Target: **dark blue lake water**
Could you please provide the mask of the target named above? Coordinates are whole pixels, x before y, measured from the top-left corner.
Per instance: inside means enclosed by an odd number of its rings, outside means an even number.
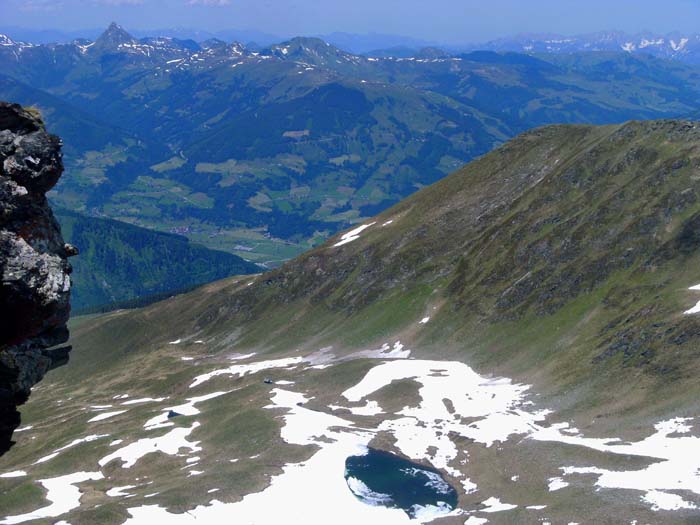
[[[368,449],[367,455],[347,457],[345,477],[350,489],[359,499],[368,504],[403,509],[411,518],[427,514],[447,514],[456,507],[458,498],[456,490],[443,478],[439,471],[411,462],[391,453],[374,449]]]

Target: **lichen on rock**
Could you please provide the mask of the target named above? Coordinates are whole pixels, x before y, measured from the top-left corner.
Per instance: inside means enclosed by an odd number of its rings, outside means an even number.
[[[66,361],[70,347],[62,345],[68,341],[67,321],[70,313],[70,265],[67,258],[76,253],[75,248],[64,243],[59,226],[50,208],[45,194],[58,182],[63,170],[60,138],[48,133],[39,115],[16,104],[0,102],[0,455],[11,446],[11,435],[21,420],[16,407],[26,401],[32,388],[50,368]]]

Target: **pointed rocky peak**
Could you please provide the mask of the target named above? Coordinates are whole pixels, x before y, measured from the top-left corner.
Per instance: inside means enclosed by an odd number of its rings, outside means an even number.
[[[0,34],[0,46],[11,46],[15,45],[15,42],[8,36],[4,34]]]
[[[247,49],[245,45],[239,42],[233,42],[230,46],[229,48],[232,54],[236,56],[242,56],[246,54],[247,54]]]
[[[117,49],[120,45],[132,43],[136,42],[134,38],[125,30],[113,21],[110,25],[95,42],[95,47],[102,49]]]

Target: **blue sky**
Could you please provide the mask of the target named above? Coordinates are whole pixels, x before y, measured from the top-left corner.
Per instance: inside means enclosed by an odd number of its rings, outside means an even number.
[[[683,31],[700,31],[700,0],[380,0],[47,0],[0,0],[0,19],[3,26],[18,26],[35,29],[57,29],[68,30],[103,27],[113,20],[128,28],[137,29],[184,27],[214,31],[225,29],[253,29],[282,36],[321,34],[337,31],[360,33],[372,32],[404,35],[422,39],[455,44],[474,42],[525,32],[551,32],[570,34],[608,29],[619,29],[631,32],[647,29],[658,32]]]

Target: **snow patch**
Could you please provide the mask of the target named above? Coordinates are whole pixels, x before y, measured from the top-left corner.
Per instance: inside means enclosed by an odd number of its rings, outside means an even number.
[[[26,471],[21,470],[17,470],[17,471],[8,472],[3,474],[0,474],[0,478],[10,478],[23,477],[27,475]]]
[[[350,422],[332,415],[308,409],[303,406],[309,399],[303,394],[277,388],[272,390],[271,404],[265,408],[283,411],[284,424],[280,436],[288,443],[303,445],[313,444],[320,448],[308,461],[284,466],[283,473],[272,478],[270,485],[263,491],[245,496],[240,502],[226,503],[214,500],[208,505],[201,505],[183,514],[174,514],[156,505],[148,505],[127,509],[131,516],[125,523],[129,525],[149,525],[157,523],[228,525],[233,515],[239,523],[254,523],[258,525],[276,525],[289,522],[289,516],[303,516],[306,524],[356,525],[360,523],[380,523],[384,525],[401,525],[422,523],[433,518],[410,520],[402,510],[363,504],[349,489],[344,477],[345,461],[348,456],[366,453],[366,448],[374,432],[357,429]]]
[[[39,481],[47,491],[46,498],[51,502],[49,505],[28,513],[14,516],[8,516],[0,523],[9,525],[21,523],[25,521],[47,518],[51,518],[59,516],[68,512],[75,508],[79,507],[81,494],[82,494],[76,484],[88,481],[96,481],[104,478],[101,472],[79,472],[58,477],[40,480]]]
[[[700,302],[699,300],[694,307],[684,312],[685,315],[690,315],[700,313]],[[689,288],[687,288],[691,291],[700,291],[700,285],[696,285]]]
[[[70,443],[60,448],[55,450],[53,453],[43,457],[36,461],[34,464],[40,464],[50,460],[57,456],[61,452],[78,445],[84,443],[88,443],[104,437],[108,437],[108,434],[103,434],[99,435],[90,435],[83,438],[79,438],[74,440]]]
[[[117,459],[122,461],[122,468],[130,468],[140,459],[145,456],[152,453],[161,452],[169,455],[173,455],[178,453],[180,449],[184,448],[188,449],[192,452],[196,452],[200,451],[199,442],[191,442],[187,439],[191,432],[200,426],[200,423],[195,422],[189,427],[176,428],[162,436],[155,438],[144,438],[119,449],[98,461],[99,465],[103,467],[113,460]]]
[[[129,496],[130,494],[123,491],[138,487],[135,485],[129,485],[125,486],[119,487],[114,487],[106,491],[106,495],[110,497],[116,497]]]
[[[130,405],[146,403],[151,402],[161,402],[167,399],[167,397],[163,397],[159,398],[143,398],[130,400],[122,403],[120,404],[124,406],[129,405]]]
[[[253,374],[261,371],[276,368],[291,368],[299,364],[305,360],[301,357],[295,357],[291,358],[285,358],[274,360],[262,361],[245,364],[239,364],[223,369],[196,376],[190,388],[198,386],[212,378],[221,375],[231,375],[241,377],[249,374]]]
[[[88,423],[97,422],[105,420],[126,412],[128,411],[126,410],[118,410],[116,411],[108,412],[104,412],[99,414],[88,420]]]
[[[666,492],[650,490],[641,498],[647,503],[651,504],[652,510],[657,511],[665,510],[668,511],[672,511],[684,509],[697,509],[697,506],[684,500],[681,496]]]
[[[190,398],[183,404],[162,409],[162,413],[150,419],[144,424],[144,428],[149,429],[161,428],[164,426],[168,426],[168,415],[171,411],[184,416],[191,416],[198,415],[201,411],[195,406],[199,403],[213,399],[229,393],[231,391],[222,391],[220,392],[214,392],[206,395]]]
[[[480,512],[489,513],[493,513],[506,511],[511,510],[517,508],[517,505],[510,504],[501,502],[499,498],[494,497],[490,497],[490,498],[481,503],[487,507]]]
[[[569,483],[564,481],[562,478],[556,477],[548,479],[548,490],[551,492],[557,491],[566,487],[569,486]]]
[[[360,233],[377,223],[372,221],[372,223],[360,226],[342,235],[341,240],[335,244],[334,243],[334,247],[338,247],[349,243],[359,239]]]

